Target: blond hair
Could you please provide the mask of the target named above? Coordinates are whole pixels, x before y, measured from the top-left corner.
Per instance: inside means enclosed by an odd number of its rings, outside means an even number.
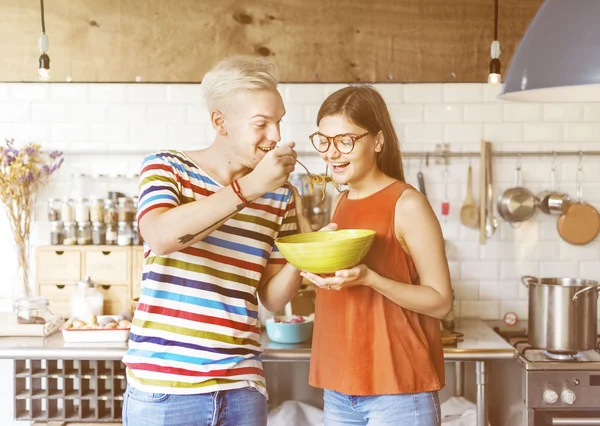
[[[221,61],[205,74],[201,84],[203,91],[206,104],[209,110],[214,109],[220,100],[231,96],[239,91],[248,90],[277,90],[278,80],[276,66],[257,57],[240,55],[238,56],[233,56]]]

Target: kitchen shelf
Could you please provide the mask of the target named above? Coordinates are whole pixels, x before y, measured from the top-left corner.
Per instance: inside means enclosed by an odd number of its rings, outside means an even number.
[[[126,388],[125,367],[120,361],[68,360],[15,360],[14,365],[16,373],[14,383],[14,417],[18,420],[49,421],[76,421],[107,422],[120,421],[123,402],[123,394]]]

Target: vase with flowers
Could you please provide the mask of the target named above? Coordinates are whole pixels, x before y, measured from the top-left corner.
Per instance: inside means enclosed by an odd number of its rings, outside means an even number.
[[[61,151],[43,153],[39,144],[30,143],[17,147],[13,139],[5,141],[4,146],[0,146],[0,201],[4,206],[16,248],[18,279],[12,289],[13,297],[29,297],[31,293],[29,283],[29,244],[36,200],[38,194],[48,181],[52,174],[58,170],[64,161]]]

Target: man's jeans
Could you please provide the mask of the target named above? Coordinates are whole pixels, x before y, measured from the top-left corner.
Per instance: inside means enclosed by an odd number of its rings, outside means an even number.
[[[128,385],[124,395],[123,414],[123,426],[130,426],[267,426],[267,405],[266,398],[257,390],[251,387],[224,391],[190,395],[178,395],[143,392]]]

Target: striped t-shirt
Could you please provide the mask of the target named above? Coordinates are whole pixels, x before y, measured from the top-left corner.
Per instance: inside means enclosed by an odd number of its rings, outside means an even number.
[[[171,394],[195,394],[253,386],[267,396],[262,366],[257,291],[259,282],[267,263],[286,263],[274,245],[275,238],[295,233],[297,228],[295,206],[292,190],[284,186],[257,199],[202,240],[182,250],[163,256],[155,254],[146,244],[141,294],[132,324],[128,350],[123,359],[129,383],[142,391]],[[174,207],[207,197],[223,188],[182,152],[162,151],[144,158],[140,175],[138,222],[147,212],[160,207]]]

